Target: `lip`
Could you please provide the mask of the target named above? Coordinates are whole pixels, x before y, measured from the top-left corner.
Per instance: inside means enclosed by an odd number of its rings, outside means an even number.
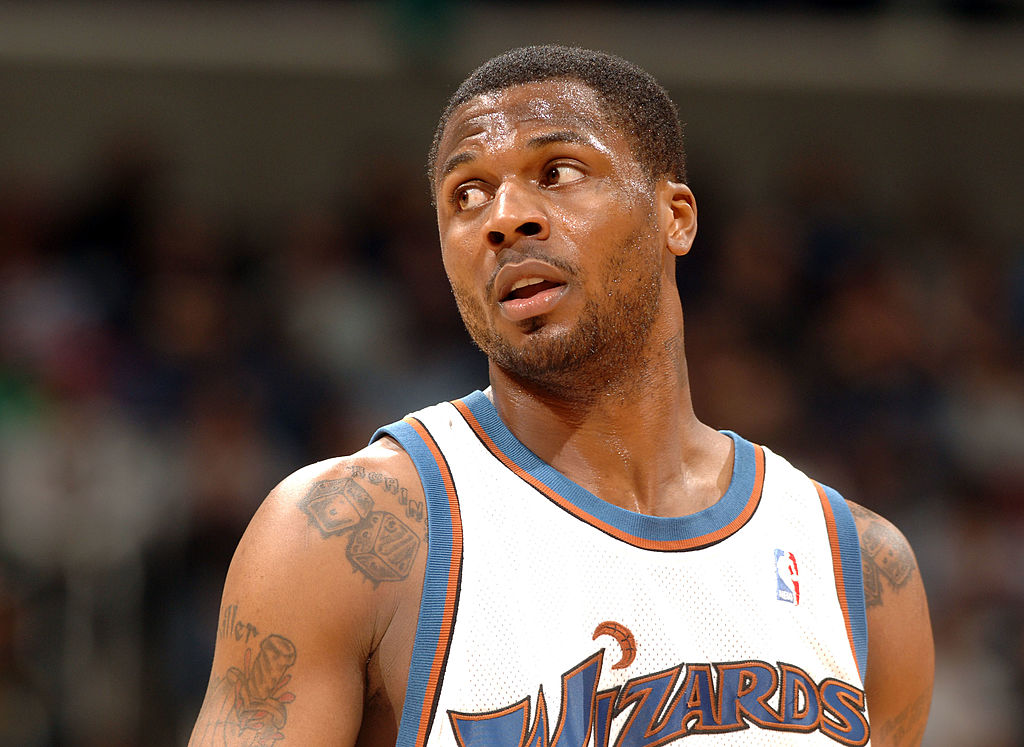
[[[504,316],[512,321],[519,321],[550,312],[565,293],[567,289],[567,282],[563,272],[549,264],[540,260],[532,259],[517,263],[505,265],[496,275],[494,285],[496,292],[495,297]],[[541,291],[527,298],[502,300],[508,295],[516,282],[529,278],[537,278],[557,284],[559,286]]]

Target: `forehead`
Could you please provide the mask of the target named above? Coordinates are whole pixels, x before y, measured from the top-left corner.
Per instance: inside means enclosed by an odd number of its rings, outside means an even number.
[[[595,90],[581,82],[569,79],[553,79],[519,85],[478,95],[457,108],[450,117],[441,136],[435,168],[437,176],[450,155],[464,148],[484,147],[492,143],[510,142],[523,133],[546,129],[565,130],[579,134],[593,145],[608,150],[629,150],[629,143],[625,135],[608,114],[606,104]]]

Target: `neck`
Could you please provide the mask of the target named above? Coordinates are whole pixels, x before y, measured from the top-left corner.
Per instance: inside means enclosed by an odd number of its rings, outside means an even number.
[[[637,364],[600,390],[573,396],[525,381],[490,363],[490,395],[503,422],[533,453],[602,499],[627,509],[651,515],[676,516],[697,512],[719,499],[727,487],[731,472],[732,440],[697,421],[692,406],[680,325],[667,335],[652,335],[644,355],[636,357]]]

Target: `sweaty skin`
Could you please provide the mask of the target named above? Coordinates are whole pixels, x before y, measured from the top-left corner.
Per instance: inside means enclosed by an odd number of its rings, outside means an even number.
[[[558,79],[518,86],[473,98],[454,112],[442,136],[434,176],[442,256],[460,311],[472,336],[489,357],[490,396],[506,426],[534,453],[596,495],[627,509],[660,516],[682,516],[708,507],[723,495],[732,477],[732,440],[698,421],[692,409],[683,344],[683,314],[675,284],[675,258],[689,251],[696,232],[696,200],[685,185],[651,177],[636,159],[628,137],[607,118],[597,93],[579,82]],[[394,745],[401,717],[426,560],[427,522],[419,477],[408,456],[387,437],[355,454],[311,465],[286,478],[266,499],[241,540],[226,579],[211,682],[189,745]],[[882,518],[851,503],[861,537],[869,630],[867,693],[875,747],[919,745],[930,702],[934,663],[926,600],[912,551],[900,532]]]
[[[667,181],[654,185],[634,156],[628,138],[606,119],[588,113],[602,111],[596,93],[574,81],[550,81],[521,86],[471,100],[452,117],[439,149],[439,164],[457,162],[454,168],[441,167],[437,189],[438,219],[444,263],[462,314],[473,337],[489,358],[493,400],[504,422],[534,452],[599,496],[611,496],[624,507],[650,514],[680,515],[702,509],[721,497],[731,475],[731,440],[695,420],[682,352],[682,313],[674,283],[675,257],[688,252],[697,228],[695,202],[687,187]],[[491,293],[490,276],[514,270],[528,258],[550,265],[565,288],[543,313],[524,321],[509,319],[499,290]],[[567,173],[552,181],[550,169],[561,165]],[[539,270],[529,265],[518,274],[535,275]]]

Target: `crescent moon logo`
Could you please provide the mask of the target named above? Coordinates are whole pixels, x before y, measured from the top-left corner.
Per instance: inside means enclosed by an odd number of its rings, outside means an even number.
[[[622,653],[619,661],[610,668],[614,669],[623,669],[628,667],[635,659],[637,648],[635,639],[631,631],[625,626],[620,623],[612,621],[604,621],[597,625],[594,631],[592,640],[596,640],[601,635],[608,635],[614,638],[619,644]]]

